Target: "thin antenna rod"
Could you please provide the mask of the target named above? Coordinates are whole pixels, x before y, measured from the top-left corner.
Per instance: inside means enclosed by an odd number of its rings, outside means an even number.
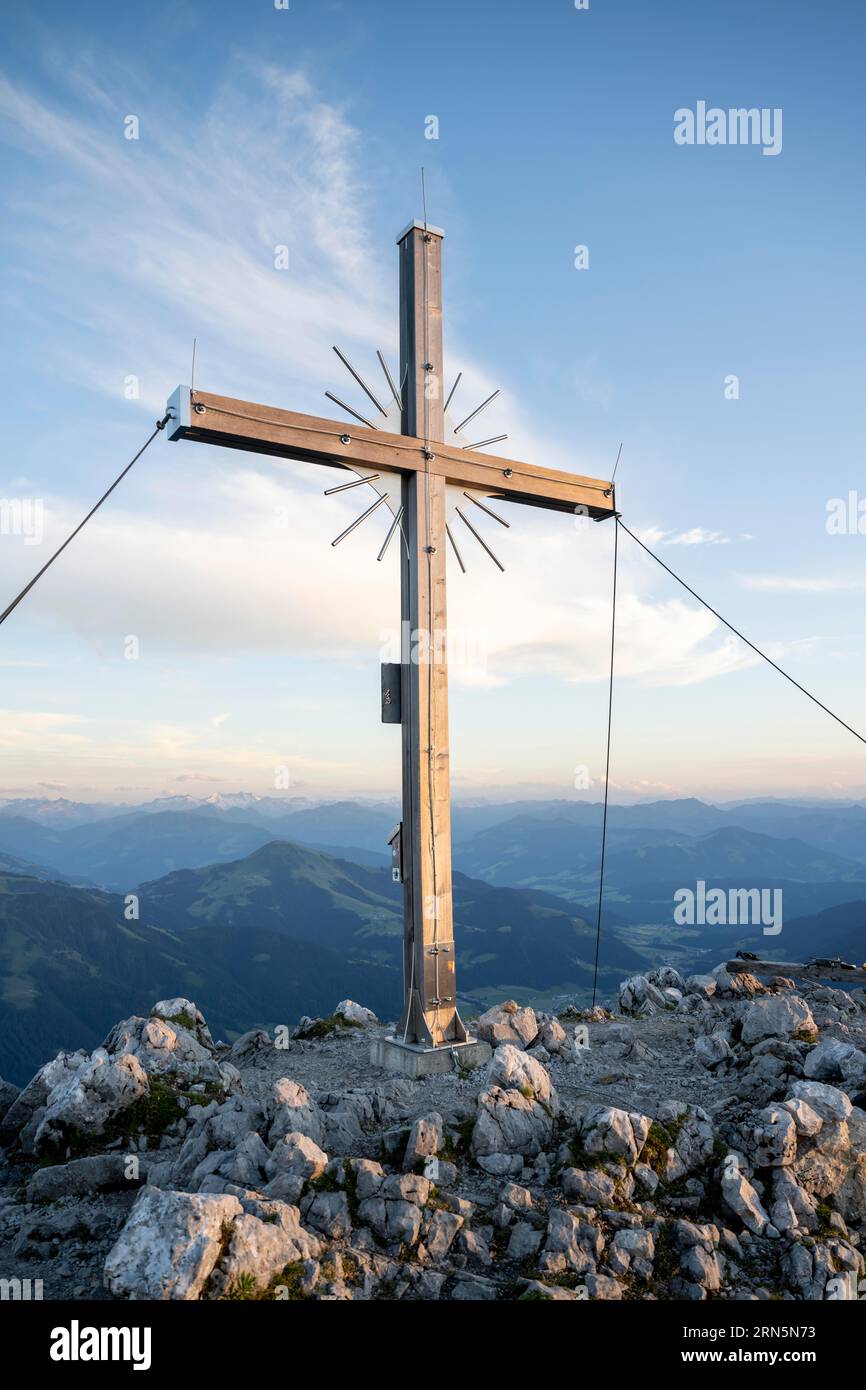
[[[404,509],[401,505],[389,529],[381,549],[377,557],[377,561],[381,561],[386,553],[393,536],[400,524],[404,513]]]
[[[402,400],[383,355],[381,351],[377,350],[377,355],[394,399],[400,410],[402,411]]]
[[[383,494],[366,510],[330,543],[335,547],[337,545],[350,534],[380,506],[386,501],[386,496]]]
[[[502,572],[505,572],[505,567],[499,560],[496,555],[460,509],[461,508],[455,508],[457,514],[483,548],[493,560]]]
[[[328,390],[323,394],[329,399],[346,411],[363,424],[374,430],[378,429],[377,425],[362,415]]]
[[[372,402],[375,405],[382,415],[387,417],[387,412],[373,392],[367,385],[361,376],[341,350],[334,344],[333,349],[343,364],[358,383]]]
[[[464,491],[464,496],[478,507],[489,516],[494,519],[506,528],[510,528],[510,523],[496,513],[485,504],[471,494]]]
[[[619,448],[613,472],[611,479],[611,485],[615,480],[616,473],[622,452],[623,448],[623,444],[621,441]]]
[[[450,542],[461,570],[465,574],[467,571],[459,549],[455,541],[449,525],[446,523],[445,527],[447,536]]]
[[[324,495],[328,496],[348,490],[378,479],[381,476],[377,473],[358,478],[350,482],[324,490]]]
[[[494,437],[469,445],[462,446],[468,450],[474,450],[507,440],[509,436],[506,434]]]
[[[196,353],[197,339],[194,336],[192,353],[191,376],[190,394],[194,397],[195,379],[195,369]]]
[[[447,412],[452,399],[455,394],[463,374],[459,372],[445,403],[443,409],[443,413]]]
[[[498,388],[480,405],[455,428],[454,432],[457,433],[465,427],[469,423],[501,393]]]

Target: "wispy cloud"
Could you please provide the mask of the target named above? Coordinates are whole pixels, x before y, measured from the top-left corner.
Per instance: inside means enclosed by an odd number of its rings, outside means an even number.
[[[866,589],[866,576],[838,576],[834,577],[785,575],[741,575],[738,582],[745,588],[759,591],[821,594],[835,592],[851,592]]]
[[[727,544],[731,543],[732,537],[718,530],[710,531],[698,526],[679,532],[652,527],[641,529],[636,533],[649,545],[686,545],[684,546]],[[740,539],[751,539],[751,536],[741,535]]]

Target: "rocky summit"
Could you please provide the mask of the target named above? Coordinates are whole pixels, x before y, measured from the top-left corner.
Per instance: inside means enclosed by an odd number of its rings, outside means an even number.
[[[22,1089],[0,1082],[0,1265],[6,1278],[41,1282],[45,1298],[144,1300],[830,1300],[863,1297],[866,1226],[866,992],[732,974],[723,967],[684,980],[672,967],[626,979],[608,1008],[545,1014],[507,1000],[472,1022],[472,1031],[493,1048],[488,1066],[411,1081],[371,1065],[370,1042],[387,1032],[368,1008],[344,999],[329,1018],[303,1018],[292,1033],[250,1032],[229,1046],[215,1041],[199,1008],[185,997],[158,1001],[147,1016],[121,1020],[94,1052],[59,1053]]]

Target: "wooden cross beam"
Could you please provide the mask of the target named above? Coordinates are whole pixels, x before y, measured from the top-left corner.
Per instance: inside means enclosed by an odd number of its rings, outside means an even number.
[[[400,435],[179,387],[169,403],[168,436],[348,469],[367,477],[371,472],[399,476],[401,517],[401,649],[400,688],[403,804],[401,874],[404,885],[404,1005],[397,1036],[407,1047],[436,1049],[462,1043],[468,1038],[457,1007],[452,897],[448,713],[446,572],[446,485],[454,485],[482,495],[603,520],[616,514],[614,483],[484,454],[446,440],[441,283],[442,231],[414,221],[400,236]]]

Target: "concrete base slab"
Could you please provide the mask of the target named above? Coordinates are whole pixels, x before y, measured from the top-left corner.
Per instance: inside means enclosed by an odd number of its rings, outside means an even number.
[[[415,1079],[430,1075],[451,1072],[458,1067],[470,1070],[483,1065],[490,1060],[492,1053],[490,1045],[483,1041],[473,1039],[436,1048],[426,1048],[405,1044],[394,1036],[374,1039],[371,1044],[370,1060],[372,1064],[387,1070],[399,1072]]]

